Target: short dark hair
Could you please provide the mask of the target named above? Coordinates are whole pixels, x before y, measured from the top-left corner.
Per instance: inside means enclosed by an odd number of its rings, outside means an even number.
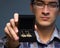
[[[31,0],[31,4],[33,4],[34,0]],[[59,1],[59,9],[60,7],[60,0]]]
[[[31,4],[33,4],[34,0],[31,0]]]

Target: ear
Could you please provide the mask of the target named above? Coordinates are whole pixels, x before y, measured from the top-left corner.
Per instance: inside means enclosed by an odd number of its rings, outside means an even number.
[[[30,4],[30,9],[33,13],[33,6],[34,5]]]
[[[60,9],[58,15],[60,16]]]

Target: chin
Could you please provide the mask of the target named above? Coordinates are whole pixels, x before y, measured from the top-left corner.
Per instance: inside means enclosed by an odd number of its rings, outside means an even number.
[[[42,23],[38,23],[42,26],[47,27],[51,25],[51,23],[49,22],[40,22]]]

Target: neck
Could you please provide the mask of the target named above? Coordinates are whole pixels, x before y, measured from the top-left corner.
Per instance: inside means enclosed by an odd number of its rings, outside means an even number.
[[[39,35],[40,39],[43,43],[47,43],[50,39],[55,27],[55,25],[53,25],[45,27],[38,25],[37,24],[37,29],[36,29]]]

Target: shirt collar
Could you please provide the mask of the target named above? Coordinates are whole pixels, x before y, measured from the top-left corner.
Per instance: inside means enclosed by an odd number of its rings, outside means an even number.
[[[60,39],[58,30],[55,26],[55,28],[50,40],[49,41],[49,42],[53,40],[55,37],[59,39]],[[42,43],[40,39],[37,31],[35,31],[36,37],[38,42]]]
[[[51,41],[50,39],[51,42],[55,37],[59,39],[60,39],[57,28],[56,27],[51,37]]]

